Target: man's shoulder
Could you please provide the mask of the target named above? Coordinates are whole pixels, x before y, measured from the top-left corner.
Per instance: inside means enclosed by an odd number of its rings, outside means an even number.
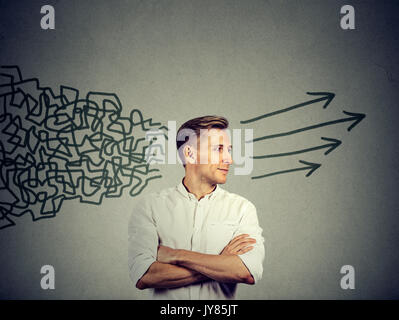
[[[151,192],[146,194],[141,197],[143,201],[146,201],[150,203],[158,200],[167,198],[175,194],[176,190],[176,187],[170,187],[159,190]]]
[[[172,188],[167,188],[156,191],[148,192],[144,194],[141,194],[135,199],[133,208],[134,206],[133,214],[135,214],[135,212],[151,212],[151,208],[157,208],[164,205],[166,199],[170,198],[174,190],[173,186]]]
[[[239,204],[255,208],[255,205],[248,199],[243,196],[223,189],[223,197],[227,200],[233,201]]]

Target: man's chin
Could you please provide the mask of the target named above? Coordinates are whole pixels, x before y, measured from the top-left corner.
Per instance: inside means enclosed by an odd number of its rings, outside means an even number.
[[[227,177],[222,177],[224,178],[218,178],[216,184],[225,184],[227,181]]]
[[[209,176],[208,182],[212,184],[225,184],[227,181],[227,175],[218,172],[211,176],[210,178]]]

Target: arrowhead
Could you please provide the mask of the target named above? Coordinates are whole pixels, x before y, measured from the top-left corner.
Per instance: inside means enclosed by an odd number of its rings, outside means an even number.
[[[367,116],[364,114],[358,113],[354,113],[343,111],[343,113],[344,113],[351,116],[350,120],[351,119],[355,120],[354,121],[348,128],[347,130],[349,131],[354,127]]]
[[[342,142],[339,140],[331,138],[321,137],[322,140],[333,142],[324,146],[330,146],[330,148],[323,154],[327,155],[328,154],[338,147]]]
[[[327,107],[334,98],[335,96],[335,94],[330,92],[307,92],[307,94],[311,95],[324,96],[324,99],[322,100],[326,100],[325,104],[323,106],[324,109],[327,108]]]
[[[311,174],[321,166],[321,164],[313,163],[301,160],[299,160],[299,162],[305,164],[309,166],[309,169],[311,169],[306,175],[306,177],[310,176]]]

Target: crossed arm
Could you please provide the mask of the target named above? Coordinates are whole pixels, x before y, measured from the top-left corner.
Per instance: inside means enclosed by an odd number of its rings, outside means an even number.
[[[151,264],[147,271],[136,284],[137,289],[156,288],[172,288],[179,287],[202,281],[215,280],[221,282],[231,282],[235,283],[240,282],[250,284],[254,284],[254,280],[251,274],[238,255],[245,253],[253,249],[252,244],[256,242],[256,239],[248,238],[249,234],[242,234],[232,239],[219,255],[205,254],[186,250],[174,249],[164,246],[158,246],[157,261]]]

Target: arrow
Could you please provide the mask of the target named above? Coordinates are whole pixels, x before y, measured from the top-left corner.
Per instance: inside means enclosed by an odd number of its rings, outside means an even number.
[[[341,141],[336,139],[331,138],[321,137],[322,140],[331,141],[332,143],[325,144],[320,146],[309,148],[291,152],[275,154],[266,155],[258,156],[254,156],[251,158],[256,159],[261,159],[279,157],[288,156],[303,153],[321,149],[329,147],[329,149],[323,154],[327,155],[328,154],[335,149],[341,144]]]
[[[301,160],[299,160],[299,162],[307,165],[306,167],[302,167],[288,170],[279,171],[268,174],[257,176],[252,177],[252,179],[258,179],[267,177],[275,175],[281,174],[298,171],[307,170],[311,169],[310,170],[306,175],[306,177],[310,176],[311,174],[321,166],[321,164],[314,163],[308,162]]]
[[[319,124],[291,131],[265,136],[253,139],[253,140],[246,141],[246,143],[254,142],[258,141],[290,135],[309,130],[315,129],[321,127],[335,124],[343,122],[353,121],[353,123],[349,126],[347,130],[349,131],[367,116],[365,114],[355,113],[354,113],[343,111],[343,113],[344,113],[351,116],[352,117],[340,119]]]
[[[294,109],[299,108],[316,103],[322,101],[326,100],[325,104],[323,106],[324,110],[328,106],[335,96],[335,94],[334,93],[326,92],[307,92],[308,95],[314,95],[321,96],[323,97],[311,100],[298,104],[273,112],[262,115],[248,120],[240,121],[241,124],[245,124],[253,122],[282,113],[290,111]]]

